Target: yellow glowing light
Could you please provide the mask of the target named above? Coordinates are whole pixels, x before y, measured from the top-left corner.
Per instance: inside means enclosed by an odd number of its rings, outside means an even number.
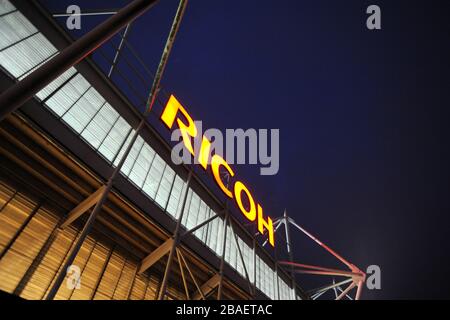
[[[211,157],[211,168],[215,181],[227,197],[232,198],[234,197],[237,205],[244,216],[250,221],[254,221],[258,218],[258,230],[262,235],[267,230],[269,242],[274,247],[274,232],[272,219],[268,216],[266,221],[263,216],[263,210],[261,206],[255,202],[253,197],[247,187],[240,181],[235,182],[233,188],[234,194],[224,183],[220,174],[221,167],[225,168],[228,172],[230,177],[234,177],[235,173],[226,161],[219,155],[216,154]],[[197,136],[197,128],[193,120],[186,110],[172,94],[160,118],[168,128],[171,130],[176,119],[179,128],[183,138],[183,143],[192,155],[196,156],[191,140]],[[208,161],[211,155],[211,141],[205,136],[203,136],[199,152],[197,156],[201,166],[207,171]],[[246,210],[242,201],[242,193],[246,194],[249,204],[249,210]],[[183,116],[183,120],[179,117],[179,113]]]
[[[191,138],[195,138],[197,135],[197,129],[194,122],[190,116],[184,108],[172,94],[161,116],[161,120],[165,123],[168,128],[171,129],[173,125],[175,118],[177,118],[177,122],[182,135],[184,144],[191,154],[194,155],[194,152],[191,140]],[[186,124],[179,118],[176,117],[179,110],[188,122],[188,124]]]
[[[264,228],[266,228],[269,236],[269,242],[274,248],[274,232],[272,219],[269,217],[267,217],[267,221],[264,220],[262,207],[258,204],[258,229],[261,234],[264,234]]]
[[[211,144],[211,143],[207,137],[203,136],[202,142],[198,158],[199,162],[205,170],[207,169],[209,157],[210,156]]]
[[[234,191],[236,202],[240,210],[248,220],[253,221],[256,219],[256,208],[254,200],[252,196],[247,188],[241,181],[237,181],[234,187]],[[241,197],[243,191],[247,196],[249,203],[250,207],[248,211],[245,208],[242,202],[242,198]]]

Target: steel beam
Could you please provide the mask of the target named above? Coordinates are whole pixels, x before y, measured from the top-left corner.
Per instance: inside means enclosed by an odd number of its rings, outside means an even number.
[[[353,281],[345,290],[341,292],[341,293],[336,299],[336,300],[340,300],[350,292],[356,285]]]
[[[97,203],[104,192],[106,187],[107,186],[103,185],[96,191],[78,205],[68,214],[60,228],[64,229],[67,227],[78,218],[86,212]]]
[[[353,300],[353,298],[347,294],[346,295],[347,299],[352,300]],[[337,287],[337,290],[342,293],[343,291],[341,287]],[[336,299],[338,296],[338,294],[336,294]]]
[[[314,295],[319,294],[317,293],[325,292],[331,289],[335,289],[340,286],[351,282],[354,280],[350,279],[349,279],[336,283],[333,278],[333,284],[322,287],[308,291],[309,294]],[[336,292],[336,297],[338,296]]]
[[[53,13],[52,16],[56,18],[61,17],[65,17],[84,16],[90,16],[109,15],[113,15],[115,14],[120,10],[116,9],[101,9],[99,10],[87,10],[83,12],[77,13],[69,13],[65,12],[57,13]]]
[[[219,217],[219,214],[215,214],[215,215],[209,218],[198,225],[189,230],[185,231],[182,235],[181,233],[180,239],[183,238],[188,235],[194,233],[194,232],[208,224],[214,220]]]
[[[190,300],[189,290],[188,288],[186,279],[183,266],[182,263],[181,257],[179,252],[180,251],[176,249],[177,258],[181,274],[185,291],[186,296],[187,300]]]
[[[357,274],[354,274],[350,272],[346,272],[340,271],[341,272],[326,271],[306,270],[295,270],[296,273],[303,274],[318,275],[329,276],[333,276],[352,277],[358,277],[361,275]]]
[[[244,258],[240,247],[238,241],[238,239],[234,230],[233,224],[230,220],[230,224],[231,232],[232,232],[236,247],[237,247],[239,256],[244,269],[245,276],[248,283],[249,288],[249,292],[253,297],[254,295],[253,286],[252,286],[248,271],[247,270],[246,263]]]
[[[361,294],[362,294],[362,290],[364,282],[361,280],[360,280],[357,285],[357,292],[355,298],[355,300],[360,300]]]
[[[112,78],[111,77],[115,68],[118,63],[119,57],[123,47],[124,43],[125,40],[128,35],[131,25],[131,23],[127,25],[122,36],[121,35],[121,40],[119,46],[116,51],[111,67],[108,74],[108,78]]]
[[[224,275],[225,255],[226,251],[227,231],[228,222],[229,218],[229,212],[230,211],[226,210],[225,218],[223,223],[224,227],[223,234],[222,252],[219,271],[219,280],[218,289],[217,300],[221,300],[222,298],[223,279]]]
[[[344,258],[321,241],[296,223],[293,219],[289,218],[289,222],[299,230],[309,237],[312,240],[331,254],[348,267],[349,269],[354,270],[356,267],[345,259]]]
[[[198,292],[203,300],[206,300],[205,296],[195,277],[188,264],[182,252],[182,251],[177,248],[177,252],[180,255],[183,262],[187,269],[189,274],[193,281],[198,291]]]
[[[289,225],[289,218],[287,212],[285,208],[284,215],[284,221],[286,240],[287,248],[289,259],[290,262],[294,262],[293,250],[293,246],[291,242],[291,235]],[[296,281],[296,279],[293,266],[291,266],[290,271],[291,278],[293,290],[295,291]],[[295,300],[297,299],[295,294]]]
[[[180,240],[180,233],[181,223],[185,209],[189,187],[192,179],[193,172],[192,169],[189,173],[185,187],[185,190],[182,204],[180,212],[172,239],[173,240],[170,247],[169,255],[166,266],[160,290],[158,294],[158,300],[163,300],[165,296],[166,292],[168,279],[173,260],[176,248]]]
[[[142,260],[138,273],[141,274],[156,263],[157,262],[163,257],[167,254],[168,254],[172,247],[174,241],[173,238],[169,238],[169,239],[165,241],[162,245],[157,248],[150,254]]]
[[[53,58],[34,71],[21,81],[18,82],[0,95],[0,121],[4,120],[9,114],[15,111],[42,89],[70,68],[85,58],[100,46],[107,41],[128,24],[133,21],[144,13],[157,3],[157,0],[135,0],[110,18],[73,43]]]
[[[218,287],[220,282],[221,282],[221,276],[218,274],[216,274],[212,277],[206,282],[201,286],[201,292],[202,292],[204,296],[206,296],[217,287]],[[199,300],[201,297],[200,293],[198,292],[193,296],[193,300]]]

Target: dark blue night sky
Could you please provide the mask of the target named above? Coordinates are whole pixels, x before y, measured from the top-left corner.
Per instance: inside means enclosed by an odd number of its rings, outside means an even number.
[[[197,120],[202,118],[204,126],[218,128],[279,128],[281,133],[281,161],[279,175],[261,177],[257,166],[240,166],[235,169],[261,201],[266,212],[275,217],[281,215],[285,207],[296,221],[364,270],[368,265],[377,264],[382,268],[382,291],[364,291],[363,297],[369,299],[414,298],[450,298],[448,279],[450,243],[448,239],[450,206],[449,195],[450,187],[448,129],[450,98],[450,83],[448,1],[338,1],[328,0],[258,1],[190,0],[163,82],[166,91],[175,94]],[[152,70],[156,69],[178,1],[164,0],[134,24],[129,39]],[[67,5],[75,3],[84,9],[121,7],[129,1],[40,0],[52,12],[64,11]],[[324,264],[328,262],[320,249],[302,237],[295,237],[295,260],[313,264]],[[369,31],[366,27],[366,7],[377,3],[382,9],[382,31]],[[83,27],[86,32],[100,21],[95,18],[84,18]]]

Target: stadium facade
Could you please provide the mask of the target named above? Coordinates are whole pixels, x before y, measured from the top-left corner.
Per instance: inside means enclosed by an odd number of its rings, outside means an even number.
[[[73,263],[80,275],[80,287],[70,285],[74,274],[62,270],[68,254],[79,236],[87,217],[83,215],[68,221],[69,214],[82,206],[91,207],[97,191],[102,188],[128,146],[133,129],[142,119],[142,115],[118,85],[112,82],[91,59],[85,59],[55,80],[0,124],[0,290],[28,299],[46,299],[60,273],[66,274],[66,279],[58,289],[55,299],[157,299],[168,259],[167,254],[176,229],[177,219],[183,210],[181,222],[184,235],[177,249],[168,279],[166,299],[215,299],[220,286],[223,299],[305,299],[309,298],[291,277],[257,241],[252,233],[231,215],[226,219],[227,206],[195,173],[187,187],[190,167],[173,165],[170,155],[170,146],[152,125],[147,123],[132,148],[92,230],[84,242]],[[74,41],[37,1],[7,1],[0,1],[0,93],[20,81],[37,68],[57,55]],[[191,233],[185,233],[217,215],[219,216]],[[221,263],[224,246],[223,268]]]

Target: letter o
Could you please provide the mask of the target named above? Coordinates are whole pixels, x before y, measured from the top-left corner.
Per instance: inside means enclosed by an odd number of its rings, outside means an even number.
[[[255,221],[256,217],[256,206],[253,198],[246,186],[241,182],[237,180],[234,187],[234,191],[236,202],[239,208],[246,218],[251,221]],[[241,196],[243,191],[245,192],[249,201],[250,207],[251,208],[247,211],[243,205]]]

